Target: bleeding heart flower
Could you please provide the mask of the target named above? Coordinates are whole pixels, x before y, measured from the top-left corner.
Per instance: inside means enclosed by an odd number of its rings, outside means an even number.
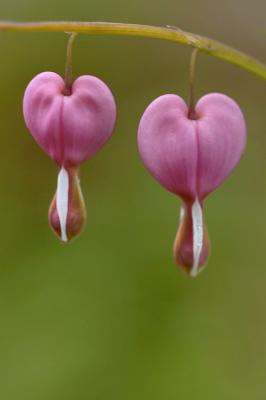
[[[238,105],[232,99],[225,95],[217,93],[211,93],[201,98],[194,108],[193,119],[189,117],[189,110],[183,99],[176,95],[171,94],[162,96],[152,102],[145,111],[140,122],[138,132],[138,146],[140,154],[146,167],[158,182],[171,192],[181,197],[184,202],[181,212],[180,224],[174,245],[174,256],[177,263],[191,276],[196,276],[206,263],[209,252],[209,243],[207,231],[204,223],[202,206],[204,198],[224,181],[240,160],[246,143],[246,127],[243,115]]]
[[[49,212],[49,221],[53,229],[63,241],[67,241],[79,233],[86,219],[86,212],[79,183],[79,165],[89,158],[101,148],[111,135],[115,124],[116,116],[116,108],[115,101],[111,92],[104,82],[93,76],[81,76],[74,81],[70,90],[66,86],[65,82],[58,74],[51,72],[43,72],[35,77],[29,84],[24,94],[23,107],[24,118],[29,131],[40,146],[58,165],[60,169],[58,177],[56,194],[51,204]]]

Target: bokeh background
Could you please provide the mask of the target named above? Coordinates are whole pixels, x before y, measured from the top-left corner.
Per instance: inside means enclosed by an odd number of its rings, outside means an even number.
[[[144,169],[136,149],[136,129],[143,110],[155,97],[165,93],[177,93],[187,99],[189,48],[162,41],[141,38],[80,36],[76,41],[74,51],[74,74],[94,74],[107,82],[115,94],[119,111],[116,131],[106,146],[82,168],[82,186],[88,210],[88,224],[83,234],[70,245],[62,245],[48,228],[47,211],[56,186],[56,167],[39,148],[25,129],[22,114],[22,98],[25,87],[35,74],[48,69],[63,74],[67,36],[60,33],[0,33],[0,120],[1,142],[0,171],[0,398],[4,400],[142,400],[211,399],[258,400],[266,397],[266,265],[265,261],[266,221],[266,87],[265,82],[230,64],[202,55],[198,59],[196,87],[197,98],[210,91],[221,91],[238,101],[246,117],[249,135],[245,156],[235,172],[206,202],[206,217],[212,243],[212,255],[206,270],[195,280],[187,279],[173,263],[171,249],[178,223],[180,200],[160,187]],[[1,0],[0,18],[16,20],[87,20],[172,25],[217,39],[243,50],[265,61],[266,35],[266,4],[264,0],[189,0],[90,0]]]

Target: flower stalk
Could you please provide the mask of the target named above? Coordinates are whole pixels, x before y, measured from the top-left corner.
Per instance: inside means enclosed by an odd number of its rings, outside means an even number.
[[[188,112],[188,116],[191,120],[192,119],[196,118],[194,109],[195,107],[195,96],[194,91],[195,73],[197,56],[200,49],[194,48],[191,55],[189,73],[189,93]]]
[[[65,88],[66,95],[71,94],[71,90],[73,81],[72,76],[72,57],[73,47],[73,43],[77,35],[77,33],[70,33],[70,36],[68,41],[66,58],[65,75],[65,82],[66,90]]]

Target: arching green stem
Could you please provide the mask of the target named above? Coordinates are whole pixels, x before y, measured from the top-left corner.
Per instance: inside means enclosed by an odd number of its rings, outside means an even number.
[[[123,35],[147,37],[166,40],[191,46],[197,48],[203,52],[218,58],[225,60],[242,68],[266,80],[266,65],[246,54],[231,47],[225,45],[219,42],[199,35],[183,31],[173,26],[161,27],[134,24],[95,22],[74,22],[69,21],[49,22],[30,22],[26,23],[3,21],[0,24],[0,31],[29,32],[72,32],[97,35]]]

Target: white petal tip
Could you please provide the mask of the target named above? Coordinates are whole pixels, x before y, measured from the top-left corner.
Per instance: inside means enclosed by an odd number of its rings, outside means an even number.
[[[180,225],[183,221],[185,216],[185,207],[182,205],[180,209],[180,218],[179,216],[180,220]]]
[[[205,266],[201,266],[201,267],[200,269],[197,265],[197,268],[193,269],[194,268],[194,264],[193,267],[190,272],[189,275],[191,278],[195,278],[196,277],[204,270]]]
[[[193,267],[190,272],[190,277],[194,278],[198,275],[199,271],[198,269],[194,270],[194,264]]]
[[[67,225],[68,206],[69,186],[69,177],[68,173],[64,167],[62,167],[58,175],[57,185],[56,200],[56,206],[60,223],[61,236],[61,240],[64,242],[68,242],[67,231],[66,233]]]
[[[196,199],[192,206],[192,211],[193,233],[193,265],[189,275],[192,277],[196,277],[198,274],[202,269],[203,268],[199,269],[200,259],[202,249],[203,245],[203,215],[201,206],[198,200],[199,199]]]
[[[61,241],[66,242],[68,242],[68,238],[65,236],[61,235]]]

